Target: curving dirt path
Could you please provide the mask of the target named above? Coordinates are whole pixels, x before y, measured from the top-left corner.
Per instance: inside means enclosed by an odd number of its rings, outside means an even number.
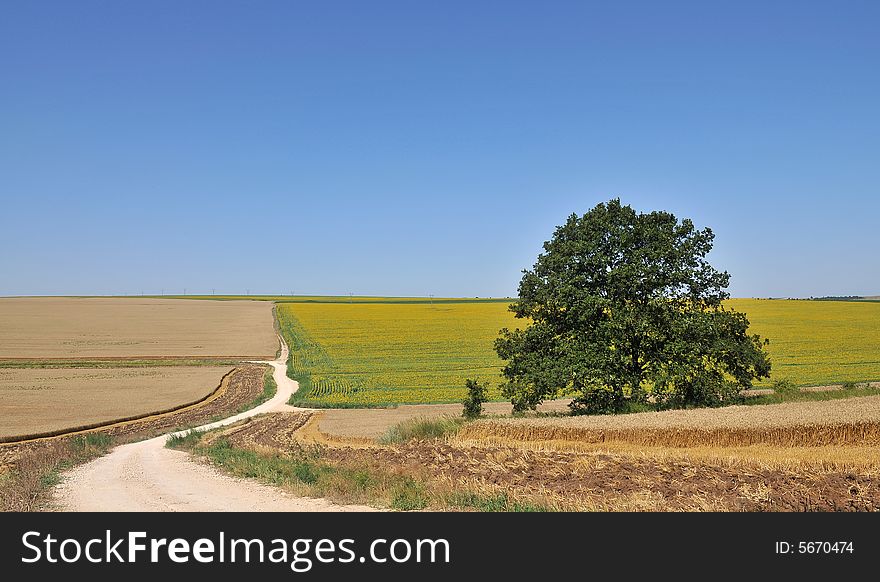
[[[104,456],[65,473],[63,481],[53,491],[54,506],[63,511],[375,511],[367,506],[340,506],[322,499],[299,497],[287,494],[277,488],[225,475],[211,466],[195,462],[188,453],[164,448],[169,436],[183,434],[187,431],[178,431],[147,440],[120,446]],[[298,385],[285,374],[289,347],[279,336],[282,348],[280,358],[270,362],[255,362],[272,365],[277,391],[274,397],[253,409],[200,427],[195,430],[207,430],[224,426],[255,415],[296,409],[286,404]]]

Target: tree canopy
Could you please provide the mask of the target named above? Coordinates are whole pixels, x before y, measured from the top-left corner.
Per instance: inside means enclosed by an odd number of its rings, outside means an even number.
[[[634,402],[658,408],[715,406],[734,400],[742,389],[751,387],[753,380],[769,376],[770,362],[764,346],[769,342],[748,333],[749,322],[745,314],[724,307],[730,276],[713,268],[705,258],[713,246],[714,235],[709,227],[698,231],[690,219],[678,220],[673,214],[661,211],[640,213],[616,199],[600,204],[580,217],[573,213],[544,246],[533,268],[523,272],[518,299],[509,307],[516,317],[529,322],[525,329],[503,329],[495,343],[496,352],[505,360],[503,392],[519,411],[536,406],[546,399],[572,394],[574,412],[619,412]]]

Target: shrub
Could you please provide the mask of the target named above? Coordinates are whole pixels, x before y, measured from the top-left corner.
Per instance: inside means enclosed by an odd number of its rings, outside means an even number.
[[[773,382],[772,386],[771,386],[775,393],[781,395],[785,395],[794,394],[800,391],[794,383],[789,380],[785,379],[781,379]]]
[[[482,404],[487,401],[488,393],[488,387],[472,379],[467,379],[465,384],[468,392],[467,397],[462,401],[463,407],[463,417],[470,419],[478,418],[482,413]]]
[[[570,405],[573,414],[616,414],[624,411],[626,405],[626,401],[621,391],[603,386],[598,386],[591,390],[586,390],[574,399]]]
[[[451,418],[441,418],[435,419],[417,418],[404,421],[393,426],[378,440],[382,444],[398,444],[408,442],[412,440],[429,440],[443,437],[458,430],[461,425],[462,420]]]

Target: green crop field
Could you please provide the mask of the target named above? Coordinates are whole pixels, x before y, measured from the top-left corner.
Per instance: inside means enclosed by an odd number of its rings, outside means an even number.
[[[499,302],[399,303],[279,303],[277,313],[282,332],[291,348],[290,374],[302,384],[297,400],[324,405],[381,405],[399,403],[448,402],[462,399],[465,378],[474,378],[498,386],[501,362],[494,353],[493,341],[501,327],[516,323],[507,310],[508,301]]]
[[[852,381],[880,380],[880,303],[847,301],[765,300],[736,299],[728,302],[731,307],[748,314],[752,331],[770,339],[769,349],[773,365],[771,380],[786,379],[800,386],[823,385]]]
[[[368,406],[407,403],[454,402],[463,398],[466,377],[491,383],[493,398],[498,398],[501,362],[494,353],[493,342],[500,328],[522,326],[507,310],[508,300],[429,300],[425,298],[273,297],[278,302],[277,311],[281,329],[291,348],[291,375],[302,384],[296,398],[298,403],[322,406]],[[862,302],[766,300],[736,299],[727,304],[749,315],[753,331],[771,339],[769,350],[773,363],[772,380],[787,379],[799,385],[820,385],[851,381],[880,380],[880,303]]]

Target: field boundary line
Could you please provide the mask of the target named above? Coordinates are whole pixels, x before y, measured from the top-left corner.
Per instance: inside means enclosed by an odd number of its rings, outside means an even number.
[[[239,362],[246,360],[259,360],[268,356],[244,355],[214,356],[186,355],[137,355],[133,356],[107,356],[85,357],[0,357],[0,365],[7,364],[40,364],[44,363],[51,364],[65,364],[69,363],[76,364],[94,362],[98,363],[105,362],[138,362],[167,361],[220,362],[232,361]]]

